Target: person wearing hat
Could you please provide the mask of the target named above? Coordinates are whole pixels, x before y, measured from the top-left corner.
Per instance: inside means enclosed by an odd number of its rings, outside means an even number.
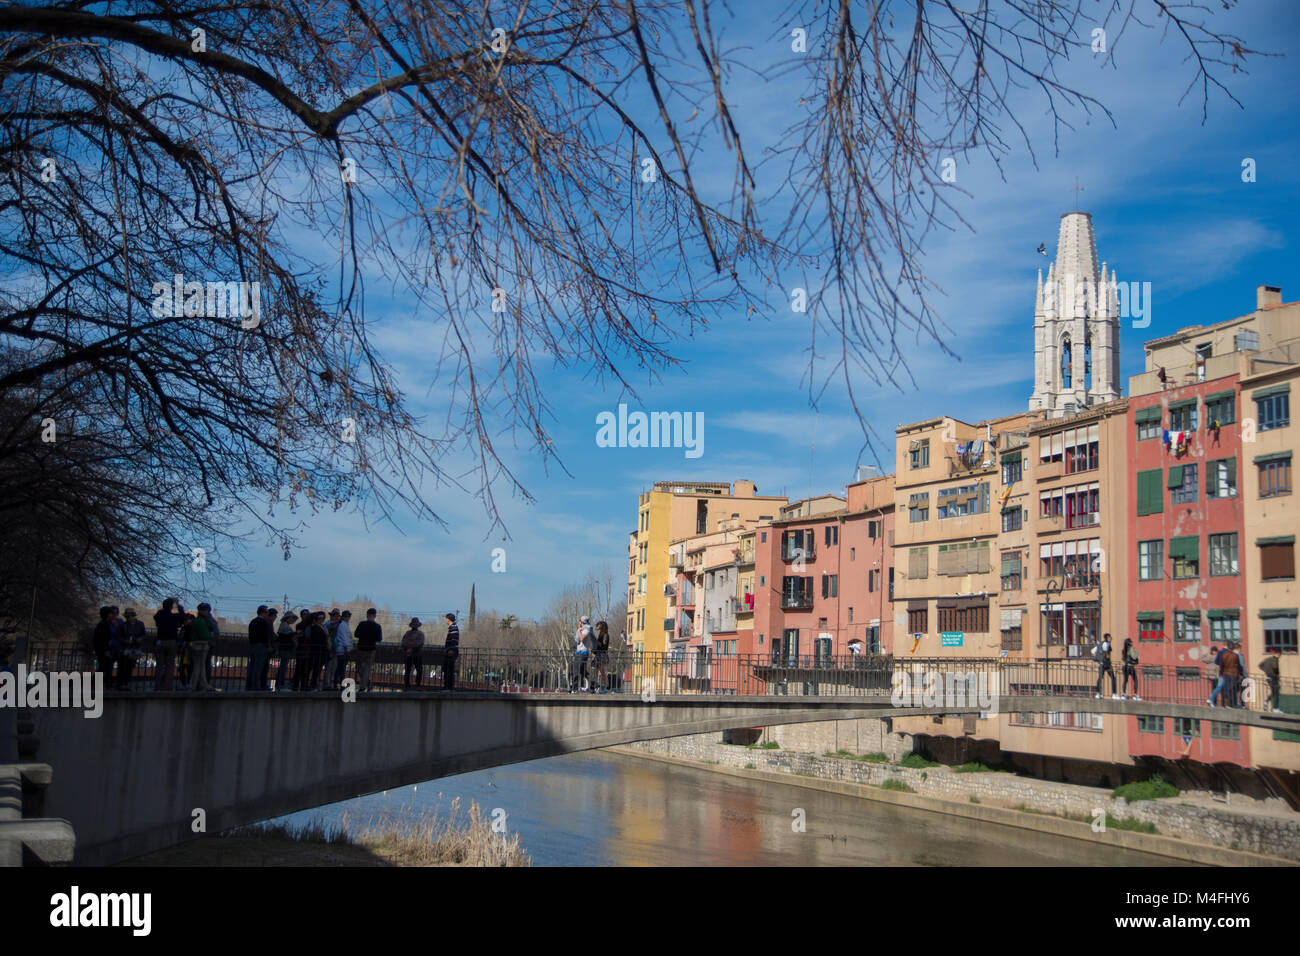
[[[415,686],[419,688],[422,675],[422,653],[425,637],[420,628],[422,622],[417,617],[413,617],[409,624],[409,629],[402,638],[400,645],[404,652],[405,657],[404,680],[404,689],[410,689],[412,669],[415,674]]]
[[[286,614],[279,625],[276,634],[276,647],[279,658],[275,687],[276,692],[284,692],[290,688],[289,676],[290,662],[294,655],[295,643],[295,631],[294,626],[299,616],[290,610]]]

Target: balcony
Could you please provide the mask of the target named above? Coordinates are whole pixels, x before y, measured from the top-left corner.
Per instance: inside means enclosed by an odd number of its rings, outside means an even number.
[[[813,595],[809,592],[808,593],[790,594],[783,594],[781,600],[781,607],[786,610],[795,609],[808,609],[813,607]]]

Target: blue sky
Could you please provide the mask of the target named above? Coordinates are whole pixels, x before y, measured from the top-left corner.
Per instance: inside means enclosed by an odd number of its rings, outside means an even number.
[[[441,489],[433,497],[449,528],[417,523],[399,512],[392,523],[365,521],[353,511],[314,516],[291,560],[253,540],[242,576],[209,575],[204,582],[220,614],[288,594],[295,606],[347,599],[359,593],[427,619],[448,609],[466,610],[471,583],[477,585],[478,606],[538,617],[558,590],[601,569],[625,583],[627,535],[636,523],[637,494],[664,479],[754,480],[763,494],[842,493],[858,462],[893,470],[892,432],[898,424],[946,414],[970,421],[1024,410],[1031,391],[1035,271],[1050,261],[1035,252],[1042,241],[1054,257],[1060,215],[1078,207],[1093,214],[1098,255],[1125,280],[1152,283],[1152,325],[1121,332],[1121,380],[1143,369],[1142,343],[1185,326],[1224,320],[1253,310],[1256,285],[1280,285],[1288,302],[1300,297],[1295,221],[1300,213],[1300,180],[1294,172],[1300,137],[1295,118],[1300,69],[1295,57],[1252,58],[1249,75],[1230,76],[1230,87],[1244,108],[1214,93],[1203,125],[1198,90],[1178,104],[1191,73],[1182,50],[1153,30],[1130,30],[1115,47],[1116,66],[1076,57],[1064,77],[1085,87],[1113,111],[1115,126],[1099,114],[1063,134],[1055,154],[1041,101],[1026,96],[1020,117],[1035,138],[1037,168],[1019,143],[998,170],[985,158],[958,159],[959,210],[970,226],[930,235],[925,268],[945,294],[935,298],[950,356],[925,339],[900,343],[917,386],[874,388],[863,382],[857,396],[868,425],[883,441],[870,446],[840,387],[809,407],[809,319],[780,308],[785,291],[772,290],[773,317],[717,321],[677,344],[682,367],[638,386],[637,399],[593,387],[580,370],[548,370],[543,379],[553,406],[555,449],[569,472],[544,465],[523,446],[506,456],[536,503],[511,500],[503,487],[499,504],[512,540],[490,537],[481,504],[469,494]],[[765,78],[762,73],[789,56],[788,31],[776,37],[781,18],[761,19],[746,8],[745,21],[725,34],[732,43],[753,47],[744,55],[755,74],[733,73],[727,89],[750,153],[775,142],[798,108],[800,77]],[[634,409],[704,413],[704,454],[689,460],[681,449],[597,448],[596,416],[622,401]],[[398,303],[369,308],[377,343],[392,356],[404,388],[422,409],[436,416],[438,395],[421,376],[422,328]],[[1256,49],[1281,55],[1300,34],[1299,5],[1283,0],[1233,12],[1222,22]],[[1248,156],[1258,164],[1255,183],[1242,183],[1241,163]],[[492,573],[492,548],[506,549],[506,573]],[[812,281],[793,275],[790,286]]]

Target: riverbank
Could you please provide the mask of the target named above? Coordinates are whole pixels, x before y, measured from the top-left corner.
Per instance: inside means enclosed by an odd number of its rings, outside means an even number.
[[[454,800],[445,819],[434,813],[417,813],[405,807],[361,824],[345,815],[335,823],[313,821],[297,828],[279,824],[245,827],[178,845],[129,861],[123,865],[179,867],[195,866],[274,867],[357,866],[398,867],[459,866],[492,867],[532,866],[531,858],[521,845],[518,833],[507,836],[497,831],[475,802],[462,822],[459,818],[459,800]]]
[[[906,766],[892,761],[885,753],[854,754],[846,750],[819,755],[782,749],[724,744],[713,733],[608,748],[612,752],[750,779],[760,779],[882,802],[1134,850],[1205,865],[1248,866],[1293,866],[1300,862],[1300,815],[1263,814],[1244,808],[1208,807],[1178,798],[1132,802],[1099,788],[1028,778],[967,764],[959,771],[913,755]]]

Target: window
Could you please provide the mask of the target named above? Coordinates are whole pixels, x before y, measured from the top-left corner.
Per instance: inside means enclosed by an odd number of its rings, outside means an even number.
[[[988,633],[989,608],[987,604],[960,607],[945,607],[941,605],[938,609],[938,630],[942,632]]]
[[[989,541],[963,542],[938,546],[936,574],[948,576],[959,576],[990,571]]]
[[[1287,580],[1295,578],[1294,535],[1271,538],[1261,538],[1256,540],[1256,544],[1260,548],[1261,580]]]
[[[1093,526],[1099,524],[1099,484],[1094,483],[1086,486],[1077,486],[1065,489],[1064,502],[1067,528],[1077,528]]]
[[[1193,643],[1200,643],[1202,636],[1201,615],[1199,610],[1174,610],[1174,629],[1173,638],[1174,642]]]
[[[1198,464],[1193,464],[1170,466],[1167,484],[1170,490],[1170,498],[1171,504],[1178,504],[1195,502],[1198,498]]]
[[[696,529],[696,534],[703,534],[707,532],[707,515],[708,505],[707,501],[703,499],[697,500]]]
[[[1018,591],[1021,587],[1021,578],[1022,572],[1021,557],[1019,552],[1006,552],[1001,555],[1001,591]]]
[[[1001,468],[1002,484],[1009,486],[1022,479],[1023,470],[1022,452],[1013,452],[1003,455],[1001,462]]]
[[[1163,505],[1162,470],[1158,468],[1137,473],[1137,512],[1139,516],[1163,512]]]
[[[1213,609],[1208,612],[1210,623],[1210,635],[1212,643],[1222,644],[1228,641],[1240,641],[1240,631],[1239,610],[1233,609]]]
[[[1023,609],[1007,609],[1003,608],[1001,612],[1001,650],[1021,650],[1023,641],[1022,632],[1022,623]]]
[[[1174,732],[1175,736],[1181,737],[1200,738],[1200,720],[1192,718],[1173,718],[1174,722]]]
[[[919,523],[928,520],[929,510],[929,493],[925,492],[911,495],[909,499],[909,519],[911,523]]]
[[[1177,403],[1171,403],[1169,407],[1170,424],[1169,431],[1195,431],[1197,427],[1197,404],[1195,399]]]
[[[854,609],[851,605],[848,608],[848,619],[849,623],[853,623],[854,617]]]
[[[868,571],[868,589],[869,593],[873,593],[879,588],[880,578],[880,569],[873,569]]]
[[[1166,728],[1166,718],[1162,717],[1148,716],[1138,716],[1138,733],[1164,735]]]
[[[1199,536],[1186,536],[1171,539],[1169,545],[1169,556],[1173,564],[1172,578],[1176,579],[1199,578]]]
[[[882,537],[881,528],[882,522],[879,520],[868,520],[868,535],[869,539],[876,539]]]
[[[1040,461],[1044,463],[1062,461],[1064,456],[1064,433],[1057,433],[1053,435],[1043,435],[1039,437]]]
[[[760,575],[760,577],[759,581],[760,587],[765,586],[765,575]]]
[[[1257,456],[1254,460],[1259,470],[1259,494],[1261,498],[1273,497],[1291,494],[1291,452]]]
[[[1224,393],[1216,393],[1205,396],[1206,416],[1206,429],[1212,429],[1217,421],[1218,426],[1224,426],[1235,423],[1235,394],[1231,391]]]
[[[910,468],[914,470],[922,468],[928,467],[929,463],[929,439],[922,439],[920,440],[913,440],[910,444]]]
[[[1158,682],[1163,680],[1163,668],[1160,666],[1142,666],[1139,670],[1141,678],[1144,682],[1149,681]]]
[[[784,629],[782,637],[778,640],[774,639],[772,646],[772,658],[774,662],[780,662],[797,663],[799,651],[799,629]]]
[[[1148,440],[1161,437],[1162,429],[1162,409],[1158,406],[1138,410],[1135,413],[1135,421],[1138,441]]]
[[[1023,509],[1017,507],[1001,511],[1001,530],[1005,532],[1020,530],[1023,525]]]
[[[1256,400],[1258,428],[1260,432],[1289,425],[1289,385],[1283,385],[1255,391],[1251,396]]]
[[[989,509],[989,484],[985,482],[977,485],[969,485],[939,490],[937,498],[937,515],[939,519],[966,515],[987,513]]]
[[[1195,666],[1178,666],[1176,669],[1176,681],[1186,683],[1199,683],[1203,678],[1200,668]]]
[[[856,548],[851,546],[850,551],[850,561],[855,560],[856,556]]]
[[[762,531],[764,532],[760,532],[760,543],[767,543],[767,531]]]
[[[822,574],[822,598],[833,598],[838,596],[838,574]]]
[[[1267,609],[1259,611],[1264,629],[1264,653],[1297,653],[1297,608],[1288,609]]]
[[[1160,539],[1155,540],[1142,541],[1138,542],[1139,574],[1139,581],[1159,580],[1163,578],[1164,541]]]
[[[1046,578],[1061,577],[1064,587],[1085,587],[1094,584],[1100,576],[1101,566],[1101,550],[1099,538],[1073,541],[1040,544],[1040,576]]]
[[[1211,576],[1234,576],[1238,574],[1238,537],[1236,533],[1209,535],[1209,559]]]
[[[1099,423],[1067,430],[1063,434],[1065,469],[1066,474],[1095,470],[1098,466],[1099,454]]]
[[[784,532],[782,536],[782,560],[813,559],[815,551],[815,537],[813,529],[801,529]]]
[[[646,581],[647,577],[646,574],[638,574],[637,594],[646,594]]]
[[[893,602],[894,599],[894,576],[895,570],[892,566],[888,568],[888,599]]]
[[[924,633],[928,630],[927,623],[928,610],[925,607],[908,611],[908,631],[912,633]]]
[[[810,607],[813,603],[813,593],[812,576],[802,577],[784,576],[782,580],[782,608]]]
[[[1162,613],[1140,612],[1138,620],[1140,641],[1155,642],[1164,641],[1164,621]]]
[[[909,549],[909,563],[907,575],[909,579],[923,579],[928,577],[928,548],[922,547]]]
[[[1206,498],[1235,498],[1237,494],[1237,466],[1236,457],[1224,459],[1214,460],[1207,463],[1206,480]]]
[[[828,547],[838,545],[838,525],[829,525],[825,527],[825,543]]]
[[[1211,738],[1231,740],[1241,740],[1240,724],[1236,724],[1214,721],[1210,721]]]

